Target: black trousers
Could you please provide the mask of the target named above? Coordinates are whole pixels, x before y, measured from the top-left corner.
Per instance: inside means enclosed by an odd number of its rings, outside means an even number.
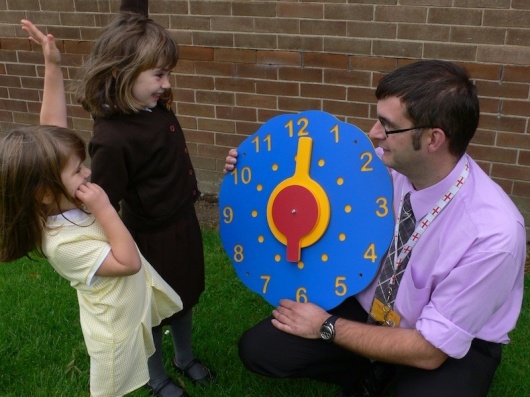
[[[285,333],[273,327],[270,317],[265,319],[244,333],[239,342],[239,354],[243,363],[250,371],[266,376],[280,378],[310,378],[339,385],[343,388],[353,390],[357,387],[358,379],[371,370],[373,363],[369,360],[331,343],[320,340],[306,339]],[[394,366],[397,373],[395,384],[395,397],[448,397],[483,397],[487,395],[492,380],[501,358],[501,344],[475,340],[466,356],[461,359],[448,358],[437,370],[426,370],[405,366]],[[351,297],[329,312],[354,321],[366,322],[368,316],[355,298]]]

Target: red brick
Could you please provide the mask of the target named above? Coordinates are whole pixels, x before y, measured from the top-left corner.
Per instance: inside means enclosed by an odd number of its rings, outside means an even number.
[[[324,40],[324,52],[336,52],[349,54],[364,55],[371,55],[371,44],[370,40],[353,38],[325,37]]]
[[[247,79],[237,78],[215,78],[215,89],[224,91],[247,92],[256,92],[255,82]]]
[[[237,66],[237,71],[236,75],[243,78],[258,79],[274,80],[278,80],[278,68],[274,65],[256,65],[242,64]]]
[[[211,16],[210,19],[210,27],[208,30],[224,32],[254,32],[254,19],[246,17],[222,16]]]
[[[284,2],[278,2],[277,7],[277,16],[283,18],[294,18],[317,19],[323,19],[323,11],[324,5],[322,4],[295,3]]]
[[[325,84],[306,84],[302,83],[300,86],[300,94],[302,97],[315,98],[325,99],[346,100],[346,88],[342,86],[337,85]]]
[[[235,122],[231,121],[206,118],[200,118],[198,121],[198,128],[205,131],[212,131],[217,133],[221,132],[231,134],[235,134]]]
[[[513,194],[516,195],[526,197],[530,197],[530,182],[516,181],[514,181],[513,190]]]
[[[322,82],[323,80],[322,76],[324,72],[320,69],[297,68],[285,67],[280,67],[278,70],[278,79],[282,80],[291,81],[316,82]]]
[[[274,34],[300,34],[299,20],[293,19],[283,18],[279,19],[261,18],[256,18],[254,21],[255,32],[269,33]]]
[[[530,105],[528,101],[521,101],[503,100],[502,110],[504,114],[518,116],[530,117]]]
[[[476,59],[476,52],[477,48],[475,45],[463,44],[441,43],[424,43],[424,55],[426,58],[439,59],[451,60],[456,61],[470,61]]]
[[[503,68],[504,72],[502,77],[503,81],[507,81],[520,82],[530,83],[530,66],[525,65],[523,66],[516,66],[508,65]]]
[[[177,103],[177,114],[187,115],[201,117],[215,117],[215,107],[210,105],[199,104],[181,103]]]
[[[317,52],[323,50],[323,37],[318,37],[296,36],[290,35],[288,36],[278,36],[278,47],[287,50],[297,50],[311,52]]]
[[[483,22],[484,26],[512,27],[528,28],[528,22],[530,19],[530,11],[514,10],[485,10],[484,13]]]
[[[214,90],[214,78],[207,76],[195,76],[191,79],[189,76],[177,75],[176,78],[176,83],[174,86],[178,89],[182,88],[201,89],[205,89]]]
[[[278,105],[278,100],[276,96],[269,95],[247,94],[236,94],[236,105],[243,107],[249,107],[264,108],[277,109]]]
[[[234,46],[239,48],[262,49],[277,49],[277,43],[276,36],[272,34],[253,34],[237,33],[233,35],[234,37]]]
[[[479,123],[480,128],[498,131],[513,132],[523,133],[525,130],[526,120],[523,118],[510,117],[484,114],[482,114]]]
[[[323,103],[322,110],[327,112],[337,117],[341,116],[356,117],[367,117],[369,112],[369,107],[367,104],[363,104],[352,102],[336,101],[324,100]]]
[[[255,121],[257,120],[257,114],[255,109],[251,108],[234,107],[222,106],[216,106],[216,117],[220,119],[236,120]]]
[[[478,47],[477,52],[477,57],[476,61],[488,63],[497,63],[521,65],[526,65],[530,64],[530,47],[500,46],[485,46],[487,45]]]
[[[256,61],[258,64],[275,65],[301,66],[301,54],[297,52],[283,51],[258,51]]]
[[[308,53],[303,53],[303,63],[305,67],[333,68],[338,69],[348,69],[349,58],[345,55],[339,54],[330,54]]]
[[[347,23],[344,21],[315,20],[314,20],[300,20],[300,33],[303,35],[320,35],[341,36],[345,36]]]
[[[519,165],[510,165],[506,164],[492,163],[491,177],[503,178],[507,179],[512,180],[530,181],[530,168],[526,167],[522,167]]]
[[[482,10],[477,9],[439,8],[430,8],[427,22],[431,23],[447,25],[463,25],[480,26],[482,23],[482,18],[483,14]]]
[[[474,145],[469,147],[469,152],[474,159],[485,161],[500,163],[515,164],[516,162],[518,152],[514,149],[506,149],[489,146]]]
[[[496,144],[499,146],[504,147],[521,149],[530,150],[530,135],[526,134],[516,133],[507,133],[503,132],[498,134],[498,136]]]
[[[482,128],[478,128],[473,137],[471,143],[471,145],[476,144],[492,146],[495,145],[496,139],[496,135],[497,135],[495,131],[480,129]]]
[[[324,18],[328,20],[369,21],[373,21],[374,10],[374,6],[368,4],[364,5],[360,4],[328,4],[324,3]]]
[[[397,39],[414,40],[418,40],[423,41],[426,37],[430,41],[449,41],[451,27],[447,26],[430,24],[421,24],[399,23],[397,30]]]
[[[295,83],[285,82],[261,81],[256,81],[256,93],[261,94],[273,95],[284,96],[296,96],[300,95],[299,88],[299,84]]]
[[[218,62],[243,63],[256,63],[257,55],[257,50],[249,50],[227,49],[216,49],[214,52],[214,61]]]
[[[478,80],[476,83],[478,94],[482,96],[500,97],[518,99],[527,99],[529,94],[529,85],[521,83],[499,82],[492,82],[488,81]]]
[[[392,22],[424,23],[427,22],[428,9],[424,7],[415,7],[398,5],[396,6],[377,6],[375,10],[375,21]]]
[[[195,15],[208,15],[206,16],[215,15],[231,15],[231,1],[223,1],[195,0],[190,3],[190,14]]]
[[[319,98],[314,98],[290,97],[279,97],[278,101],[279,113],[290,112],[300,112],[305,110],[312,109],[320,110],[322,106],[322,102]]]
[[[212,48],[198,47],[182,46],[179,48],[180,54],[179,58],[182,59],[192,60],[211,61],[214,59],[214,49]]]
[[[374,40],[373,45],[373,55],[386,56],[404,57],[417,58],[421,58],[423,49],[421,48],[423,47],[421,43],[409,42],[396,41],[382,40]]]

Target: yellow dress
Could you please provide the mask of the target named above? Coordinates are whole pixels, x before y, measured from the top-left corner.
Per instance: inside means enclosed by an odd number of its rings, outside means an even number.
[[[53,268],[76,289],[80,308],[80,320],[85,342],[90,358],[90,390],[93,397],[109,397],[122,396],[144,385],[149,379],[147,359],[155,350],[151,333],[151,327],[160,324],[161,320],[183,309],[180,297],[159,275],[142,256],[142,269],[134,275],[122,277],[99,277],[94,275],[110,250],[110,246],[101,226],[94,217],[76,209],[49,218],[43,242],[43,251]]]

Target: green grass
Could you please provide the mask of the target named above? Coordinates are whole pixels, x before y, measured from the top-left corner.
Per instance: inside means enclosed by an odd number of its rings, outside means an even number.
[[[2,310],[0,317],[0,397],[7,397],[63,397],[88,396],[89,364],[79,324],[76,291],[44,261],[34,262],[23,259],[15,263],[0,265],[0,297]],[[304,379],[294,380],[269,379],[249,373],[241,364],[237,355],[237,341],[242,332],[270,313],[271,307],[258,296],[246,289],[236,276],[231,264],[222,250],[217,230],[205,229],[203,233],[207,266],[207,288],[195,310],[194,325],[194,349],[197,356],[216,371],[218,378],[216,384],[203,389],[178,376],[170,367],[171,347],[169,336],[164,341],[164,353],[169,373],[186,388],[192,397],[281,397],[285,396],[322,397],[333,396],[338,387]],[[496,375],[489,397],[530,396],[530,304],[527,293],[518,326],[511,334],[512,343],[505,347],[501,365]],[[150,394],[141,388],[128,396],[146,397]],[[525,278],[525,292],[530,290],[530,277]]]

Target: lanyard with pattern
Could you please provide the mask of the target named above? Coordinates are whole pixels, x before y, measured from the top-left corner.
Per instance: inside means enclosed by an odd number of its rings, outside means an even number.
[[[466,161],[461,173],[455,182],[447,192],[447,193],[442,196],[437,203],[427,215],[421,219],[418,225],[408,240],[403,246],[398,256],[397,250],[399,226],[402,206],[403,206],[403,194],[402,196],[398,213],[399,214],[395,224],[394,237],[394,242],[395,246],[393,268],[393,276],[390,281],[390,285],[394,284],[397,271],[403,260],[410,252],[427,228],[431,225],[434,220],[454,197],[465,182],[469,174],[469,163]]]

